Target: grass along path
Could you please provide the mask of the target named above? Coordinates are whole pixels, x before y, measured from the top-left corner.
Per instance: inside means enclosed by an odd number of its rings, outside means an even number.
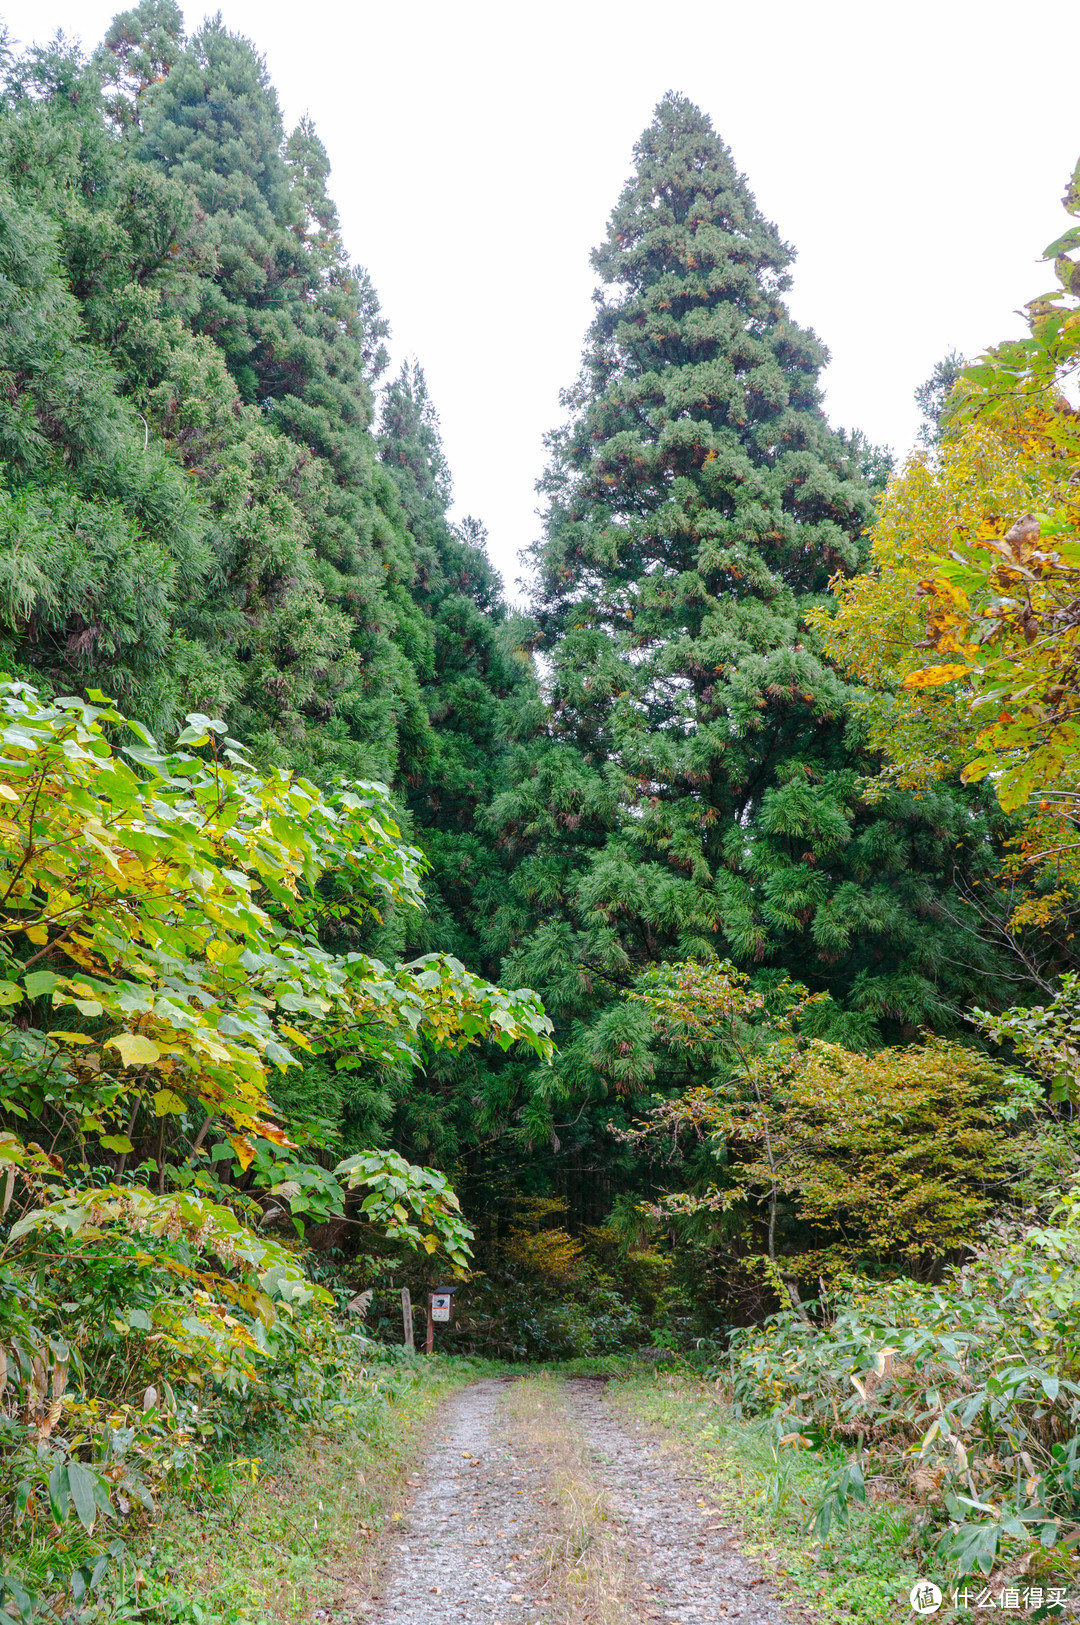
[[[140,1576],[102,1617],[176,1625],[708,1625],[766,1625],[812,1615],[816,1625],[891,1625],[906,1609],[908,1524],[902,1509],[878,1501],[853,1508],[851,1529],[820,1545],[806,1535],[807,1509],[819,1501],[832,1464],[812,1455],[774,1452],[766,1426],[737,1421],[711,1386],[683,1375],[622,1373],[609,1382],[554,1369],[537,1377],[465,1361],[435,1359],[397,1370],[387,1393],[371,1401],[365,1426],[318,1432],[289,1447],[264,1443],[262,1461],[225,1464],[199,1493],[170,1501],[140,1551]]]
[[[838,1460],[815,1452],[777,1449],[767,1423],[738,1420],[718,1388],[691,1377],[662,1373],[630,1376],[609,1385],[608,1403],[628,1424],[666,1442],[670,1454],[689,1463],[705,1484],[721,1516],[736,1528],[744,1552],[766,1564],[794,1605],[811,1614],[816,1625],[888,1625],[910,1615],[908,1591],[918,1572],[911,1554],[914,1510],[881,1494],[871,1482],[867,1504],[853,1503],[847,1530],[833,1525],[826,1541],[815,1541],[807,1530],[810,1515],[821,1502]]]
[[[398,1368],[373,1394],[357,1425],[323,1429],[289,1444],[279,1439],[262,1444],[263,1459],[237,1461],[219,1466],[212,1482],[193,1494],[171,1497],[139,1554],[139,1584],[132,1580],[113,1606],[111,1618],[152,1621],[154,1625],[344,1625],[368,1618],[377,1566],[377,1538],[385,1526],[398,1524],[409,1475],[427,1447],[427,1428],[433,1413],[455,1391],[475,1378],[480,1362],[439,1359]]]

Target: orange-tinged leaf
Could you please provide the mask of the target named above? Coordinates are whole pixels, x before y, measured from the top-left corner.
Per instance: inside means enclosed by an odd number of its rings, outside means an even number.
[[[254,1159],[255,1151],[249,1139],[243,1135],[237,1135],[228,1137],[242,1169],[246,1171]]]

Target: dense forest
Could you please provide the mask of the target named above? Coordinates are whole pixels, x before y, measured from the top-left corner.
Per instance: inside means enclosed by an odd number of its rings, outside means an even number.
[[[0,855],[6,884],[0,908],[0,1545],[26,1547],[0,1592],[22,1616],[99,1586],[125,1516],[275,1415],[304,1421],[348,1392],[367,1340],[401,1342],[400,1292],[462,1279],[443,1347],[520,1361],[665,1348],[728,1363],[746,1407],[788,1413],[907,1472],[920,1445],[929,1534],[960,1572],[1074,1530],[1080,1415],[1077,1320],[1077,840],[1078,419],[1060,385],[1080,354],[1078,226],[1049,249],[1060,286],[1028,306],[1030,334],[971,363],[950,355],[920,392],[924,443],[903,465],[823,413],[824,346],[786,307],[793,257],[706,115],[675,92],[657,104],[596,250],[596,312],[549,444],[527,609],[508,603],[479,518],[459,519],[421,356],[391,373],[377,291],[343,244],[325,150],[310,118],[288,131],[258,49],[213,19],[188,36],[175,0],[141,0],[88,56],[65,41],[4,53],[0,108]],[[893,1382],[852,1394],[848,1373],[903,1349]],[[986,1363],[1004,1346],[1020,1375],[1002,1398]],[[837,1517],[863,1481],[851,1472],[832,1492]],[[53,1526],[74,1530],[70,1559],[54,1556]],[[937,1362],[936,1412],[925,1407],[925,1362]]]

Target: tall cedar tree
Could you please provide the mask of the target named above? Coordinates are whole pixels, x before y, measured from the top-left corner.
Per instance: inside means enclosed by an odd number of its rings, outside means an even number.
[[[289,570],[260,560],[269,597],[270,651],[282,697],[272,726],[289,751],[314,758],[314,765],[363,760],[364,746],[385,775],[427,743],[427,726],[411,665],[399,646],[392,589],[411,580],[413,562],[392,485],[376,461],[368,374],[383,333],[366,273],[349,265],[325,182],[329,171],[326,153],[307,119],[286,140],[280,110],[263,62],[246,40],[230,34],[215,18],[193,37],[164,80],[143,94],[138,158],[188,186],[199,207],[199,242],[213,262],[213,275],[201,277],[191,326],[220,347],[240,394],[297,453],[286,488],[302,515],[314,590],[297,602]],[[279,676],[295,664],[311,680],[297,699]]]
[[[507,610],[500,580],[486,555],[484,527],[469,517],[458,526],[450,522],[451,478],[441,443],[438,420],[421,367],[408,361],[383,393],[378,444],[381,458],[396,484],[412,541],[416,572],[410,599],[422,618],[409,620],[411,657],[431,727],[431,746],[406,770],[401,787],[412,821],[412,835],[432,866],[425,882],[427,913],[410,919],[406,953],[420,953],[439,943],[473,966],[499,967],[498,956],[485,951],[484,930],[502,872],[493,832],[483,815],[494,796],[506,788],[512,737],[538,731],[542,708],[526,643],[535,637],[535,625]],[[457,1162],[457,1177],[486,1183],[491,1167],[477,1168],[476,1146],[511,1124],[532,1068],[520,1058],[476,1050],[435,1058],[424,1080],[414,1076],[394,1115],[395,1140],[410,1154],[445,1165]]]
[[[159,730],[193,708],[220,712],[267,756],[318,774],[391,778],[431,747],[429,725],[407,648],[414,559],[396,487],[376,457],[371,382],[385,362],[384,327],[367,273],[347,262],[326,184],[327,156],[307,119],[287,138],[264,65],[250,44],[212,22],[186,42],[174,0],[147,0],[116,19],[92,63],[61,40],[9,66],[0,121],[0,252],[6,259],[5,373],[11,379],[1,453],[7,505],[0,517],[0,613],[7,663],[60,690],[103,685]]]
[[[309,120],[286,137],[273,91],[255,49],[214,22],[188,42],[173,0],[146,0],[116,19],[91,63],[61,40],[8,64],[0,131],[0,250],[4,367],[11,386],[0,407],[0,636],[4,665],[59,691],[101,686],[160,731],[192,707],[221,714],[265,756],[319,776],[381,776],[397,786],[433,863],[427,916],[391,918],[369,946],[389,957],[439,946],[479,964],[478,901],[495,865],[492,836],[476,834],[476,813],[502,784],[509,732],[520,709],[539,711],[528,655],[484,551],[482,526],[448,524],[449,480],[422,372],[411,366],[386,391],[382,435],[374,436],[372,386],[386,366],[385,328],[367,274],[347,262],[327,185],[329,162]],[[428,1158],[452,1156],[472,1135],[491,1132],[509,1084],[499,1081],[491,1112],[472,1106],[491,1092],[464,1064],[425,1093],[395,1078],[310,1071],[287,1081],[288,1104],[363,1141],[390,1135]]]
[[[988,868],[989,828],[974,800],[941,787],[922,799],[886,792],[868,805],[863,776],[875,772],[850,709],[854,693],[823,660],[802,616],[825,593],[831,573],[858,568],[873,507],[865,470],[880,471],[880,454],[829,427],[819,404],[823,345],[792,320],[783,302],[792,254],[763,216],[706,116],[683,97],[667,94],[636,149],[637,164],[592,261],[606,286],[588,335],[581,381],[565,396],[570,421],[550,439],[545,538],[536,551],[539,620],[550,665],[550,740],[519,762],[515,786],[496,801],[491,815],[514,862],[512,884],[491,928],[510,955],[505,974],[538,987],[561,1024],[561,1089],[575,1101],[633,1095],[654,1083],[658,1065],[645,1015],[617,995],[649,961],[719,953],[774,983],[787,974],[833,996],[814,1010],[819,1031],[857,1048],[916,1032],[921,1023],[948,1025],[976,986],[985,995],[991,960],[948,895],[954,867]],[[611,1163],[586,1114],[576,1121],[577,1165],[587,1183]]]

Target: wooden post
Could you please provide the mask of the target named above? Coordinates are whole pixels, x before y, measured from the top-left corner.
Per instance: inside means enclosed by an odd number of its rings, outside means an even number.
[[[401,1292],[401,1299],[405,1346],[411,1351],[415,1351],[411,1298],[408,1287],[402,1287]]]
[[[429,1355],[433,1354],[433,1333],[434,1329],[433,1312],[433,1293],[429,1292],[427,1306],[427,1323],[425,1345],[425,1354]]]

